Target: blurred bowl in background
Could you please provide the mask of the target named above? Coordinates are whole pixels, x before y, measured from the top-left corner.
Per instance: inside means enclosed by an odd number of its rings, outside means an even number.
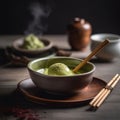
[[[106,39],[109,39],[110,43],[102,49],[99,53],[95,55],[98,59],[106,61],[112,61],[116,58],[120,58],[120,36],[115,34],[107,33],[98,33],[100,34],[95,34],[91,35],[91,50],[92,50],[100,43]]]
[[[12,46],[16,51],[24,55],[35,55],[43,53],[47,51],[53,47],[53,46],[52,42],[46,39],[40,39],[45,45],[45,47],[44,48],[34,49],[30,50],[22,48],[21,46],[22,46],[24,42],[24,38],[19,38],[21,39],[18,39],[14,41],[13,40]]]

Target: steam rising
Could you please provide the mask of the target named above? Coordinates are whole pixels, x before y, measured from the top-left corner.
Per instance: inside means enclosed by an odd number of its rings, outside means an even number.
[[[46,31],[48,26],[47,23],[47,19],[51,12],[51,10],[50,6],[46,5],[46,6],[41,4],[38,2],[33,2],[35,3],[31,3],[28,9],[29,10],[31,15],[32,15],[32,18],[29,22],[27,28],[24,33],[27,34],[33,33],[34,34],[39,35],[44,34],[42,33]]]

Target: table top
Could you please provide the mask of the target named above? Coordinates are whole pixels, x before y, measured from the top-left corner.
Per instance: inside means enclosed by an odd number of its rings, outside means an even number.
[[[120,107],[120,91],[119,87],[120,83],[119,82],[108,98],[102,106],[95,112],[87,111],[88,107],[89,107],[88,103],[75,107],[63,108],[59,108],[55,107],[51,108],[42,106],[31,102],[29,102],[25,99],[19,100],[20,105],[24,107],[24,105],[36,112],[36,113],[40,115],[40,120],[76,120],[80,119],[85,120],[100,119],[113,120],[119,120],[120,118],[120,113],[119,115]],[[20,81],[24,79],[29,78],[29,75],[27,70],[26,67],[11,67],[3,66],[4,65],[0,66],[0,96],[1,100],[0,100],[2,104],[0,104],[2,106],[0,109],[2,113],[2,108],[4,108],[4,104],[6,107],[12,103],[8,102],[9,99],[10,101],[11,94],[16,91],[17,85]],[[115,61],[109,62],[100,62],[93,58],[91,61],[92,62],[96,65],[96,70],[94,74],[94,77],[96,77],[108,82],[115,74],[120,72],[120,60],[118,59],[113,60]],[[53,42],[54,46],[56,46],[61,49],[70,49],[70,47],[67,40],[67,36],[65,35],[44,35],[43,38],[48,39]],[[0,36],[0,48],[3,48],[12,44],[12,41],[24,36],[20,35],[15,35],[11,36],[5,35],[4,36]],[[88,46],[88,48],[84,51],[72,51],[71,57],[81,58],[82,59],[86,57],[90,52],[90,46]],[[12,120],[17,119],[13,116],[7,116],[3,114],[0,113],[0,118],[3,119],[8,120],[6,119]],[[19,98],[19,94],[17,97]]]

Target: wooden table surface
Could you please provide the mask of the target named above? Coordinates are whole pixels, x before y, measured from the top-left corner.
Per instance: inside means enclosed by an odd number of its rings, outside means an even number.
[[[46,107],[31,103],[27,102],[27,100],[22,100],[22,101],[25,105],[26,103],[28,108],[32,108],[32,110],[37,112],[41,117],[40,116],[40,120],[87,120],[91,120],[95,119],[102,120],[100,119],[111,120],[120,120],[120,83],[118,83],[116,87],[115,87],[113,91],[105,102],[96,112],[86,111],[89,106],[86,104],[82,106],[73,107],[67,108],[46,108]],[[9,96],[10,98],[11,93],[15,91],[17,86],[18,82],[26,78],[29,78],[29,75],[27,70],[26,67],[6,67],[0,66],[0,101],[3,102],[3,97],[10,99]],[[117,73],[120,73],[120,59],[118,58],[111,62],[100,62],[95,59],[90,60],[96,65],[96,70],[94,74],[94,78],[95,77],[102,79],[107,82]],[[70,49],[70,47],[67,40],[67,36],[65,35],[45,35],[41,37],[48,39],[53,42],[54,45],[57,46],[62,49]],[[0,48],[7,47],[5,46],[11,45],[12,41],[21,37],[23,37],[21,35],[11,36],[5,35],[7,36],[0,36]],[[84,51],[83,52],[77,51],[72,51],[72,57],[83,58],[87,56],[90,52],[90,48],[89,47]],[[15,120],[17,119],[13,116],[7,116],[2,113],[0,113],[0,120]],[[4,107],[3,105],[1,108]],[[4,104],[6,104],[5,101]]]

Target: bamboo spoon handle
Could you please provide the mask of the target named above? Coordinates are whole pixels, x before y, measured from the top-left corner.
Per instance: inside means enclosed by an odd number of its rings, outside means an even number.
[[[98,53],[103,47],[109,43],[109,40],[106,39],[106,40],[99,44],[88,56],[89,57],[87,57],[79,64],[73,69],[73,72],[76,72],[88,62],[96,53],[97,55],[97,51]]]

